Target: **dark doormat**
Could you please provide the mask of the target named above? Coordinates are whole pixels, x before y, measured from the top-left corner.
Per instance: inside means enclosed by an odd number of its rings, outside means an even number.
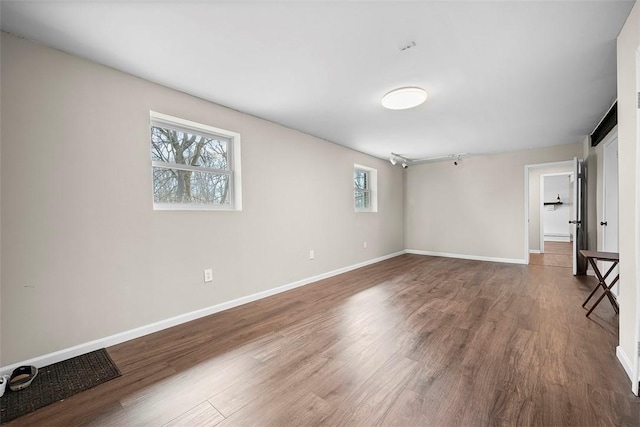
[[[8,385],[4,395],[0,400],[0,424],[7,422],[45,406],[64,399],[117,377],[121,375],[119,370],[110,357],[105,349],[101,349],[41,368],[31,385],[27,388],[16,392],[10,391]]]

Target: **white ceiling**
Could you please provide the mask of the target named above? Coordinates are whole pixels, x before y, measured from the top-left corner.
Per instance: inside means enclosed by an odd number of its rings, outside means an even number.
[[[1,28],[7,31],[211,101],[383,158],[394,152],[418,159],[463,152],[474,154],[507,151],[579,142],[590,133],[616,97],[616,37],[633,5],[633,1],[371,2],[244,2],[95,2],[1,2],[0,7]],[[404,86],[420,86],[430,94],[426,103],[413,110],[393,111],[382,109],[380,99],[389,90]],[[402,53],[399,47],[413,40],[415,47]]]

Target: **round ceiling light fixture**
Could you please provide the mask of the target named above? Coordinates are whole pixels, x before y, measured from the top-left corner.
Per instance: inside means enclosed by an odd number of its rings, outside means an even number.
[[[400,110],[413,108],[425,102],[428,96],[426,91],[417,87],[405,87],[393,90],[383,96],[381,103],[385,108],[395,110]]]

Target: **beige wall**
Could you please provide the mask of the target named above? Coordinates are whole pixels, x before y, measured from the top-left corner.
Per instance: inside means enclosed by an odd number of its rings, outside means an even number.
[[[411,167],[407,170],[405,194],[405,244],[408,249],[470,256],[525,260],[524,213],[525,206],[524,165],[568,160],[582,155],[582,145],[577,143],[541,149],[467,158],[457,167],[451,162],[430,163]]]
[[[617,49],[618,132],[619,172],[619,225],[621,231],[619,237],[620,259],[620,332],[619,337],[621,349],[631,363],[635,363],[632,355],[637,354],[638,324],[637,312],[638,308],[637,246],[640,242],[636,225],[636,215],[639,215],[636,199],[638,194],[636,152],[638,141],[638,132],[637,101],[636,94],[639,90],[636,84],[638,70],[636,66],[636,55],[640,45],[640,4],[636,2],[618,38]]]
[[[529,173],[529,249],[532,251],[540,251],[540,225],[541,221],[540,216],[540,176],[544,174],[548,174],[564,172],[570,172],[574,169],[572,165],[562,165],[558,166],[551,166],[535,168],[530,168]],[[565,205],[569,205],[573,202],[570,200],[564,200]]]
[[[65,348],[399,251],[403,249],[403,170],[380,160],[263,120],[198,99],[114,70],[2,33],[1,56],[2,182],[1,366]],[[242,134],[243,212],[152,211],[149,133],[149,109],[236,132]],[[354,162],[378,169],[379,213],[354,213],[352,173]],[[213,268],[214,284],[203,284],[204,268]],[[309,250],[315,249],[315,261],[308,260]]]

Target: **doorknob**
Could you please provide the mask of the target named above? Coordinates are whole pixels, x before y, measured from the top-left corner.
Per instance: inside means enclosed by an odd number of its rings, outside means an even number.
[[[608,224],[608,222],[606,221],[602,222],[600,222],[600,225],[603,226],[607,226]]]
[[[581,224],[581,221],[577,220],[571,220],[570,219],[569,224],[574,224],[578,225]]]

